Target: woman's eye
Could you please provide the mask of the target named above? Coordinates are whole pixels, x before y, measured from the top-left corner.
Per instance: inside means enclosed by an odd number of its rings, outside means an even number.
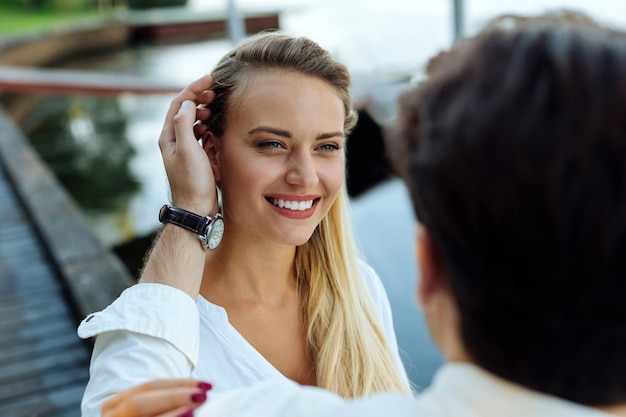
[[[282,144],[280,142],[276,141],[264,141],[266,142],[262,142],[258,145],[261,147],[273,149],[276,148],[281,148],[282,146]]]
[[[333,143],[330,143],[319,146],[321,147],[318,148],[323,151],[333,151],[341,149],[342,148],[338,145]]]

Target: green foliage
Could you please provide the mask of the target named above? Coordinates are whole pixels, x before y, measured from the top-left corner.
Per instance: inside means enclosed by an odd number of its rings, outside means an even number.
[[[85,96],[42,96],[36,114],[30,115],[28,124],[23,127],[31,143],[38,153],[83,210],[90,214],[100,214],[123,209],[127,206],[131,196],[139,190],[140,184],[131,171],[130,162],[136,153],[126,136],[127,122],[126,117],[117,98],[104,99]]]
[[[0,0],[0,35],[5,34],[22,34],[42,30],[72,21],[99,14],[99,12],[92,3],[92,0],[39,0],[36,7],[33,0]],[[69,9],[65,9],[71,6],[73,6]]]

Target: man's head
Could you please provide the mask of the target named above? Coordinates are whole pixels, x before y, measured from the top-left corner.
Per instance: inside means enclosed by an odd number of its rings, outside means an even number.
[[[468,356],[478,365],[502,377],[540,391],[585,404],[614,404],[626,401],[626,189],[626,33],[600,27],[582,15],[563,13],[525,19],[512,17],[500,18],[477,36],[460,43],[450,52],[439,57],[429,70],[429,78],[401,98],[396,128],[387,136],[392,158],[407,182],[416,214],[432,249],[425,255],[434,260],[458,314],[460,340]]]

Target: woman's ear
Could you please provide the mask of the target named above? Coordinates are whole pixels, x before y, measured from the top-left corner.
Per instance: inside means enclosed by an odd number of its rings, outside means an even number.
[[[216,182],[221,181],[221,142],[212,132],[208,131],[202,137],[203,148],[207,155],[210,161],[212,167]]]

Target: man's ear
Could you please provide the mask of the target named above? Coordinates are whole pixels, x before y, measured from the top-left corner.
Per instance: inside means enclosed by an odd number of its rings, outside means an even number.
[[[212,167],[216,182],[221,182],[221,142],[212,132],[208,131],[204,135],[202,140],[203,148],[207,155],[210,161]]]
[[[416,234],[416,259],[420,273],[420,277],[417,291],[418,301],[422,308],[427,308],[435,296],[443,290],[447,291],[447,288],[442,260],[439,252],[433,242],[427,229],[423,226],[419,224]]]

